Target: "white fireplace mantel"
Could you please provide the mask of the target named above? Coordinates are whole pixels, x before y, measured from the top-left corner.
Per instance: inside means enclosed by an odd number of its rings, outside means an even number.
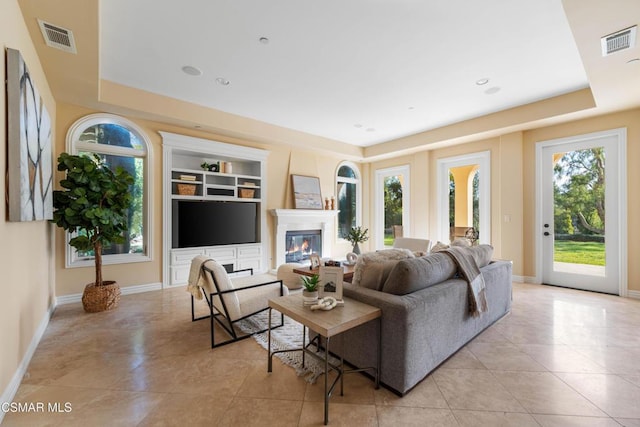
[[[332,254],[332,247],[334,227],[334,222],[338,212],[337,210],[317,210],[295,209],[271,209],[271,215],[275,217],[275,240],[276,244],[275,251],[275,267],[285,263],[286,243],[286,231],[311,230],[321,230],[322,238],[323,257],[330,257]]]

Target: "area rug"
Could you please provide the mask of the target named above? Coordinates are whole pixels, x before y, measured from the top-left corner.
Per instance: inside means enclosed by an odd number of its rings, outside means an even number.
[[[303,329],[303,325],[285,316],[284,326],[271,330],[271,347],[272,351],[289,349],[302,347]],[[303,376],[306,381],[310,383],[315,383],[318,377],[324,373],[324,363],[309,355],[305,356],[305,367],[302,366],[302,352],[296,351],[275,354],[282,362],[294,368],[298,376]],[[268,324],[268,311],[265,311],[242,321],[238,323],[243,332],[250,333],[265,328]],[[266,350],[268,347],[268,332],[253,335],[253,338]],[[273,309],[272,316],[272,325],[276,325],[280,324],[280,313]],[[329,362],[334,365],[340,364],[338,359],[330,357]],[[320,354],[323,355],[325,351],[321,350]],[[308,336],[306,341],[308,344]]]

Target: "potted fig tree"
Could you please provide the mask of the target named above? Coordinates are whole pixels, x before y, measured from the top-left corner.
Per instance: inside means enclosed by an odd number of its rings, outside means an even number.
[[[60,186],[64,189],[53,191],[53,203],[54,209],[52,222],[72,234],[69,244],[80,252],[93,251],[95,266],[95,282],[86,285],[82,299],[84,309],[88,312],[98,312],[116,308],[120,298],[120,288],[116,282],[103,280],[102,271],[102,250],[111,243],[124,243],[124,233],[127,229],[127,213],[132,201],[130,187],[134,182],[134,177],[120,166],[113,172],[98,155],[71,155],[63,152],[58,159],[57,171],[65,171],[65,178],[60,181]]]

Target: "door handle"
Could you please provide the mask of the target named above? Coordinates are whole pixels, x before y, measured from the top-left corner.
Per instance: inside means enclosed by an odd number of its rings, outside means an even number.
[[[548,232],[544,232],[543,234],[544,236],[548,236],[551,234]]]

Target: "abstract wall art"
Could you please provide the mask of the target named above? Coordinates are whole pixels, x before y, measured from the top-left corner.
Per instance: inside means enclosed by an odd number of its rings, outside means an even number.
[[[52,203],[53,177],[51,120],[39,92],[19,51],[7,48],[6,53],[7,75],[8,169],[8,221],[34,221],[52,219]]]

